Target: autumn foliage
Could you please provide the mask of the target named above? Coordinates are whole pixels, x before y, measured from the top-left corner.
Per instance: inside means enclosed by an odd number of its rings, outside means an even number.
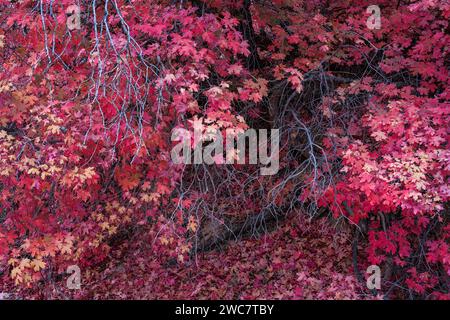
[[[449,134],[450,121],[449,34],[450,3],[444,0],[391,1],[259,0],[156,1],[134,0],[42,0],[0,1],[0,292],[12,292],[19,297],[52,298],[248,298],[319,299],[406,298],[449,299],[450,268],[449,181],[450,161]],[[207,145],[208,135],[223,130],[280,129],[280,171],[274,176],[260,176],[258,165],[234,164],[196,165],[175,164],[171,159],[172,133],[175,128],[194,130],[200,122]],[[365,287],[365,269],[370,265],[381,266],[382,289],[375,293]],[[66,268],[75,264],[82,270],[83,286],[78,292],[65,288]],[[381,7],[381,28],[367,26],[369,5]]]

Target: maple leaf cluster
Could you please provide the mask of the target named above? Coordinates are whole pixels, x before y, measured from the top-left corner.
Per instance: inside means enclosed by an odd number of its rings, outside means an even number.
[[[450,5],[445,1],[378,1],[382,11],[380,30],[367,28],[369,1],[254,1],[219,0],[197,1],[79,1],[73,11],[73,0],[0,1],[0,290],[28,297],[108,297],[108,287],[120,285],[120,292],[113,298],[151,297],[143,292],[132,292],[136,287],[152,288],[152,298],[313,298],[336,299],[368,297],[359,275],[372,263],[384,270],[382,293],[386,297],[448,299],[450,278],[449,177],[450,164],[449,133],[450,117],[448,59]],[[256,165],[228,164],[216,157],[214,165],[179,165],[171,161],[172,133],[174,129],[198,130],[202,133],[201,145],[208,145],[217,132],[241,132],[249,128],[281,130],[279,174],[259,177]],[[57,294],[51,288],[71,264],[79,266],[89,287],[75,294],[63,287]],[[233,238],[238,239],[247,236],[262,236],[238,241],[223,253],[214,251],[199,255]],[[270,233],[267,228],[280,220],[289,221]],[[336,256],[340,266],[331,265],[328,256]],[[344,232],[331,229],[332,224],[342,226]],[[147,276],[129,279],[139,272]],[[308,229],[301,223],[308,218]]]

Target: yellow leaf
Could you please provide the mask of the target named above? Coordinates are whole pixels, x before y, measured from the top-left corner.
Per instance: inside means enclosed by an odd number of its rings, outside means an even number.
[[[14,266],[17,262],[17,259],[13,258],[10,258],[8,261],[8,265]]]
[[[166,245],[170,242],[166,239],[168,238],[162,237],[161,236],[160,242],[161,240],[161,244]]]
[[[52,175],[50,173],[46,172],[42,172],[41,175],[41,179],[44,180],[47,178],[45,177],[49,177]]]
[[[191,232],[195,232],[197,230],[197,226],[198,226],[196,222],[194,217],[192,216],[190,216],[189,221],[187,227],[187,229],[193,231]]]
[[[36,168],[30,168],[27,172],[28,174],[33,175],[31,174],[39,175],[39,170]]]
[[[16,278],[17,276],[21,274],[22,270],[18,267],[16,267],[12,269],[11,274],[12,279]]]
[[[54,174],[56,172],[60,172],[61,170],[61,169],[55,166],[50,166],[48,170],[49,173]]]
[[[3,169],[1,172],[0,170],[0,175],[3,176],[9,176],[11,171],[9,168],[7,168]]]
[[[160,195],[157,193],[151,193],[149,196],[151,201],[155,202],[159,199]]]
[[[55,125],[50,125],[47,129],[47,133],[57,134],[60,133],[60,127]]]
[[[85,169],[84,174],[88,180],[89,179],[92,178],[95,174],[95,169],[93,167],[89,167]]]
[[[104,221],[106,222],[101,223],[100,226],[102,229],[103,230],[105,230],[109,228],[109,226],[108,222]]]
[[[72,252],[71,248],[71,244],[65,243],[61,246],[60,250],[62,255],[63,254],[70,254]]]
[[[182,254],[185,253],[189,252],[190,249],[188,245],[183,244],[183,245],[180,246],[180,249]]]
[[[22,269],[30,267],[30,259],[26,258],[24,259],[22,259],[20,263],[19,267]]]

